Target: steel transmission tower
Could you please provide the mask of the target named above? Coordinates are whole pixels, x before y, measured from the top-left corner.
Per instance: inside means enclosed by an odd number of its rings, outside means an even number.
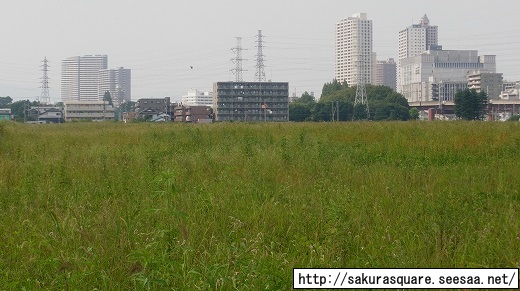
[[[44,73],[41,79],[41,87],[40,85],[41,90],[41,94],[39,98],[39,102],[46,104],[50,104],[49,85],[49,80],[48,73],[49,69],[48,61],[45,56],[45,58],[42,62],[43,64],[41,65],[42,69],[40,70]]]
[[[255,69],[256,67],[255,77],[255,81],[261,82],[263,81],[265,82],[266,80],[264,68],[263,41],[262,37],[263,39],[262,31],[258,29],[257,42],[257,49],[256,62]]]
[[[242,61],[246,60],[242,58],[242,51],[247,49],[243,49],[241,43],[242,37],[236,37],[237,41],[237,46],[231,49],[236,54],[235,58],[231,59],[231,61],[235,64],[235,68],[231,70],[236,77],[235,80],[237,82],[242,82],[243,80],[243,76],[242,72],[245,71],[242,66]]]
[[[366,82],[365,75],[365,64],[364,59],[360,52],[358,51],[358,60],[357,63],[358,68],[356,92],[354,106],[360,104],[365,105],[367,117],[367,120],[369,117],[369,108],[366,91],[365,82]],[[361,44],[359,37],[358,40],[358,50],[361,48],[359,47]]]

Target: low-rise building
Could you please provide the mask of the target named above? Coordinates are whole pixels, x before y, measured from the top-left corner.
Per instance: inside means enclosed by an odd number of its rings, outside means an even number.
[[[503,80],[502,73],[497,73],[478,70],[473,70],[468,72],[467,78],[468,84],[468,89],[474,89],[478,92],[486,92],[488,99],[498,99],[501,93],[503,86]]]
[[[9,108],[0,108],[0,121],[3,120],[11,120],[12,118],[11,109]]]
[[[211,107],[205,106],[193,106],[179,105],[174,108],[174,122],[180,122],[203,123],[207,123],[212,121]]]
[[[114,120],[115,116],[114,107],[107,102],[109,101],[70,101],[64,103],[64,120],[68,122],[73,121],[99,121]]]
[[[63,112],[63,108],[59,107],[33,107],[28,111],[27,118],[28,120],[39,123],[62,123],[64,120]]]
[[[213,92],[202,92],[198,90],[194,89],[193,89],[189,91],[188,91],[187,95],[182,96],[182,104],[188,106],[213,106]]]
[[[137,112],[137,119],[148,120],[154,119],[162,114],[166,114],[171,116],[171,105],[169,96],[164,98],[143,98],[138,100],[135,107],[135,112]]]
[[[507,89],[503,90],[500,94],[499,98],[505,100],[518,100],[520,96],[520,82],[518,83],[516,83],[513,85],[508,86]]]

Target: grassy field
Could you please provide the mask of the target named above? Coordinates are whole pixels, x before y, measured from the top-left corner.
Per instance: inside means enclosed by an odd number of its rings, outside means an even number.
[[[161,289],[286,290],[292,287],[292,268],[414,267],[520,267],[520,123],[410,122],[360,123],[214,124],[209,125],[85,123],[54,125],[31,125],[0,123],[0,289]]]

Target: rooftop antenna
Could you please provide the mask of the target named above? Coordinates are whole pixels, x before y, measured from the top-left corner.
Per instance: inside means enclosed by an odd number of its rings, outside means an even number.
[[[266,82],[266,78],[264,68],[264,64],[263,45],[263,39],[262,30],[258,30],[257,41],[256,40],[257,45],[256,66],[255,64],[256,69],[255,76],[255,81],[262,82],[262,81]]]
[[[236,37],[237,43],[236,47],[232,48],[231,50],[236,53],[236,57],[230,60],[235,64],[235,68],[230,71],[236,76],[235,81],[238,82],[242,82],[243,80],[243,76],[242,72],[245,71],[242,66],[242,61],[246,59],[242,59],[242,50],[246,49],[243,49],[241,43],[242,37]]]
[[[48,73],[49,69],[48,61],[45,56],[43,61],[40,62],[44,63],[40,66],[42,67],[41,71],[43,72],[43,76],[41,78],[41,87],[40,85],[41,90],[41,94],[38,101],[44,104],[49,104],[50,102],[49,87],[49,80]]]

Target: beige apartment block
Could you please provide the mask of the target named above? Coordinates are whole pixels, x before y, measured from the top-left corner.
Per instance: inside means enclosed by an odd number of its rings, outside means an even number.
[[[64,118],[66,122],[75,121],[101,121],[114,120],[115,117],[114,108],[111,104],[110,106],[107,101],[70,101],[64,103]]]

